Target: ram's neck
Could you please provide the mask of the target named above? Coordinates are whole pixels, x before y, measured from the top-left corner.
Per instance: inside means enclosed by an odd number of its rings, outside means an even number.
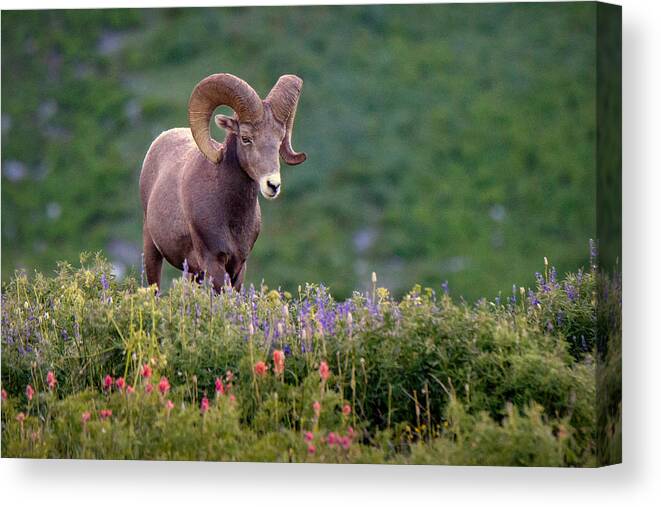
[[[254,214],[257,202],[259,188],[257,183],[250,178],[245,171],[241,168],[237,154],[237,139],[235,135],[230,133],[225,140],[225,151],[220,169],[222,180],[223,192],[230,205],[226,209],[235,217],[250,215]]]

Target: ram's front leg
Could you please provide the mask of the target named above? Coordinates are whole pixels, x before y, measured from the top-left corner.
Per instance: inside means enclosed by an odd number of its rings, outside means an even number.
[[[245,273],[246,271],[247,261],[245,261],[242,265],[233,282],[233,287],[237,292],[241,290],[244,280]]]
[[[211,259],[206,263],[205,276],[209,278],[213,286],[215,293],[220,293],[224,287],[227,274],[226,268],[227,258],[226,254],[221,254]]]

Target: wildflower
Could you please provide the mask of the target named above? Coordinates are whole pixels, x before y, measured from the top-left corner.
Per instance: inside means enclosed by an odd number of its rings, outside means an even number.
[[[327,442],[329,446],[332,446],[339,442],[339,438],[338,437],[334,432],[330,432],[327,438]]]
[[[7,394],[6,390],[2,389],[1,394],[2,401],[8,400],[7,399]]]
[[[86,424],[91,418],[91,413],[88,411],[86,411],[82,413],[81,419],[83,424]]]
[[[281,375],[284,371],[285,355],[283,351],[279,350],[275,350],[273,353],[274,370],[277,375]]]
[[[48,371],[47,376],[47,384],[50,390],[54,390],[56,386],[57,382],[55,375],[53,371]]]
[[[316,451],[316,447],[312,444],[311,443],[308,447],[308,453],[310,454],[314,454]]]
[[[201,401],[200,410],[202,414],[203,414],[207,412],[209,408],[209,401],[207,397],[205,396],[204,396]]]
[[[161,394],[164,395],[170,390],[170,385],[168,380],[167,377],[161,377],[160,382],[159,380],[158,388]]]
[[[16,420],[22,425],[26,417],[25,413],[21,412],[16,416]]]
[[[262,376],[266,375],[268,367],[269,366],[264,363],[264,361],[258,361],[254,366],[254,371],[257,376]]]
[[[221,379],[216,377],[215,382],[215,390],[218,396],[219,395],[224,395],[225,393],[224,387]]]
[[[101,409],[99,413],[101,419],[104,420],[112,416],[112,410],[108,409]]]
[[[105,376],[103,384],[103,389],[107,391],[109,391],[112,387],[113,383],[113,379],[109,374]]]
[[[127,394],[133,394],[135,390],[134,389],[131,385],[128,385],[126,389]]]
[[[574,302],[576,298],[576,291],[574,287],[569,283],[565,281],[565,291],[568,298],[571,302]]]
[[[316,400],[313,404],[313,410],[317,418],[319,417],[321,409],[321,404],[317,401]]]
[[[348,450],[351,444],[351,440],[348,436],[344,436],[339,439],[339,441],[340,445],[346,450]]]
[[[225,379],[227,383],[231,383],[233,381],[234,377],[234,375],[232,371],[231,370],[227,370],[225,375]]]
[[[235,403],[236,402],[236,398],[232,393],[229,398],[229,399],[231,403]]]
[[[126,384],[125,379],[122,377],[121,377],[116,380],[116,384],[117,388],[121,391],[124,391]]]
[[[153,385],[150,383],[145,385],[145,393],[147,394],[151,394],[153,390]]]
[[[352,426],[349,426],[347,430],[348,436],[351,438],[353,438],[355,434],[355,432]]]
[[[448,295],[449,293],[449,285],[447,280],[445,280],[441,285],[442,289],[444,292],[444,294]]]
[[[145,378],[150,378],[152,375],[152,370],[149,364],[145,363],[142,368],[141,373],[142,377]]]
[[[342,408],[342,412],[345,417],[348,417],[351,413],[351,407],[349,404],[345,404]]]
[[[165,405],[168,412],[168,414],[174,408],[174,404],[171,400],[167,400]]]
[[[313,440],[314,436],[312,432],[311,431],[307,431],[304,435],[304,439],[306,442],[310,442]]]
[[[31,385],[28,384],[26,388],[26,396],[29,402],[30,401],[31,401],[35,392]]]
[[[330,375],[330,371],[328,365],[326,361],[322,361],[319,368],[319,373],[322,380],[325,381],[329,378]]]

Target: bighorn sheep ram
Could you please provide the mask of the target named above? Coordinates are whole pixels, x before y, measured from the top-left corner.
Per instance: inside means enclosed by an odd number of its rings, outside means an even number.
[[[204,79],[194,88],[188,104],[189,128],[175,128],[162,133],[151,145],[145,157],[140,177],[140,191],[144,214],[143,238],[145,267],[148,283],[159,287],[163,257],[178,270],[186,268],[198,281],[210,276],[215,291],[220,291],[227,275],[233,287],[239,291],[243,282],[247,258],[260,232],[261,220],[258,191],[267,199],[274,199],[279,195],[281,187],[279,154],[288,165],[298,165],[306,160],[306,154],[294,152],[291,145],[292,130],[302,83],[299,77],[290,74],[281,77],[263,101],[248,83],[230,74],[215,74]],[[226,130],[226,137],[222,145],[210,137],[209,123],[215,109],[222,105],[230,106],[235,113],[233,117],[218,115],[214,119],[218,126]]]

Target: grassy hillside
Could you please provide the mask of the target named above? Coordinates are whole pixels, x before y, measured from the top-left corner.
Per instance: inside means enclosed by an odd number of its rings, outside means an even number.
[[[609,340],[607,358],[596,366],[597,314],[615,337],[619,328],[620,280],[598,288],[596,271],[578,272],[559,279],[554,267],[545,267],[532,288],[516,287],[510,296],[468,304],[417,285],[399,300],[375,282],[370,290],[343,301],[334,299],[324,286],[306,284],[293,293],[252,286],[239,293],[229,290],[215,296],[210,289],[178,278],[169,292],[160,298],[133,278],[113,279],[108,262],[84,256],[78,269],[62,263],[56,277],[18,275],[2,292],[2,456],[96,458],[418,463],[541,466],[589,466],[620,458],[619,340]],[[608,294],[596,311],[595,293]],[[596,392],[596,374],[606,389]]]
[[[60,258],[75,262],[80,250],[104,250],[119,271],[139,272],[141,216],[137,188],[140,165],[151,140],[164,129],[186,125],[186,103],[193,86],[205,75],[224,70],[242,76],[264,96],[281,73],[298,73],[305,81],[294,134],[294,147],[309,152],[309,161],[302,166],[283,169],[283,195],[263,206],[264,227],[249,263],[248,280],[293,291],[304,282],[327,283],[336,295],[347,298],[355,287],[365,288],[372,269],[382,274],[382,284],[400,297],[416,281],[437,289],[447,279],[455,294],[470,299],[507,293],[513,281],[528,286],[543,255],[549,255],[562,274],[582,266],[585,237],[595,237],[595,7],[590,4],[463,5],[3,12],[2,29],[2,277],[7,282],[16,267],[37,268],[51,274]]]

